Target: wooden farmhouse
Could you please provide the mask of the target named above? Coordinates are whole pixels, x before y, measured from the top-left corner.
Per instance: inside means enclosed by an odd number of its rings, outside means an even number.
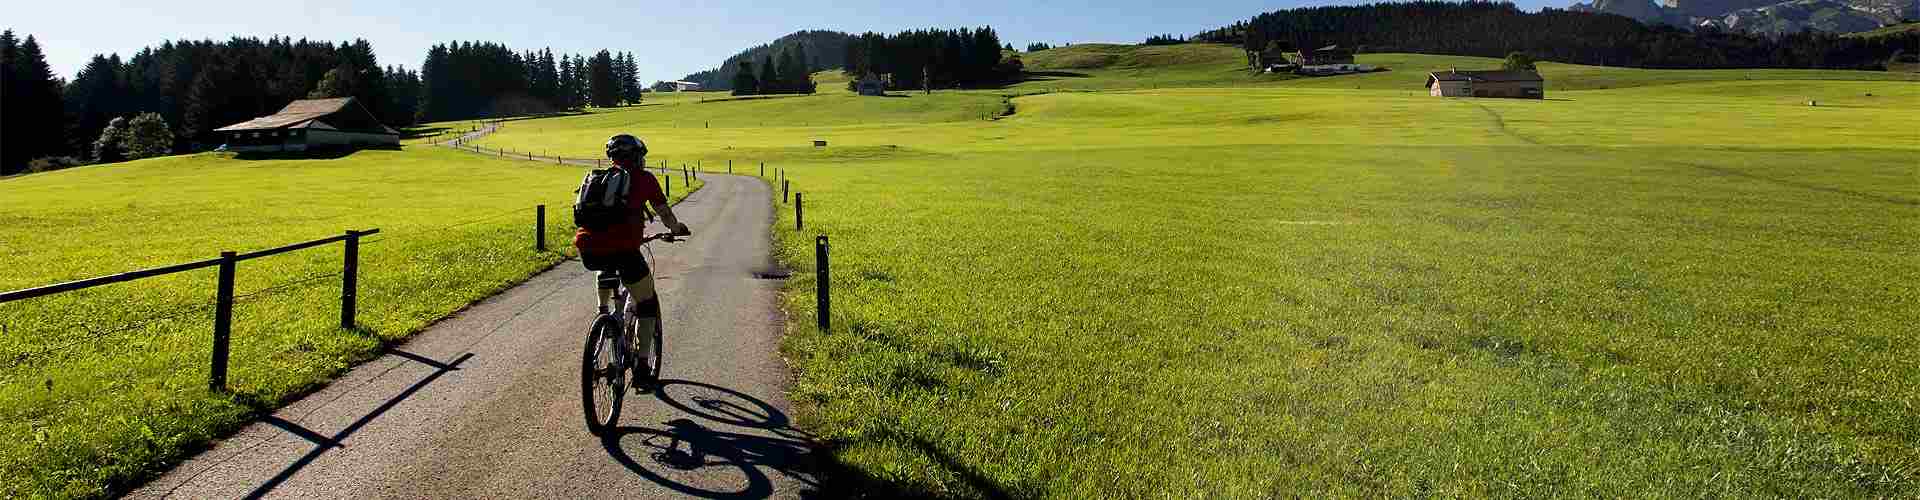
[[[1518,70],[1466,71],[1451,70],[1430,73],[1426,85],[1431,96],[1448,97],[1492,97],[1544,99],[1544,81],[1537,72],[1530,70]]]
[[[276,152],[318,149],[398,146],[400,133],[382,123],[351,97],[339,98],[299,100],[294,101],[275,114],[215,129],[226,140],[226,150],[242,152]]]
[[[1341,47],[1337,45],[1331,45],[1315,49],[1304,49],[1300,51],[1300,66],[1355,65],[1355,53],[1353,49]]]

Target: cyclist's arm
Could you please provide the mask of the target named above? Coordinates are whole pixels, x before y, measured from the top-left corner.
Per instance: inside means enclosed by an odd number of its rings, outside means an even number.
[[[644,196],[646,205],[650,205],[659,216],[662,221],[671,231],[683,231],[684,227],[677,219],[670,206],[662,188],[659,186],[657,178],[649,174],[643,177],[645,185],[640,193]]]

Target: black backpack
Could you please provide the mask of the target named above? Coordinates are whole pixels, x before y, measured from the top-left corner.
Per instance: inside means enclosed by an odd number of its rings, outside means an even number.
[[[573,207],[573,214],[576,227],[594,231],[601,230],[624,221],[630,216],[629,201],[630,175],[622,169],[596,169],[587,174],[583,180]]]

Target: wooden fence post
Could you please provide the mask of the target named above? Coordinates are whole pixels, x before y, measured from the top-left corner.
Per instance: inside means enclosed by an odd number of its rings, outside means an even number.
[[[540,204],[536,206],[536,250],[542,252],[547,250],[544,236],[546,221],[544,204]]]
[[[783,204],[787,202],[789,198],[789,185],[788,181],[782,180]]]
[[[235,269],[237,262],[234,251],[223,251],[220,255],[221,260],[218,271],[214,325],[214,336],[212,346],[209,391],[224,392],[226,388],[234,290]]]
[[[816,285],[818,326],[821,332],[830,334],[830,265],[828,236],[819,234],[816,238],[816,259],[817,281]]]
[[[347,229],[343,249],[342,294],[341,319],[341,329],[354,329],[356,321],[357,291],[358,232]]]

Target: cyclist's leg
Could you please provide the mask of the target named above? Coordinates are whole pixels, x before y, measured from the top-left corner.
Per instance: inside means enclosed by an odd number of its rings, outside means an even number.
[[[624,282],[628,290],[627,308],[635,319],[633,327],[634,351],[644,361],[652,351],[652,332],[660,315],[658,302],[650,269],[644,258],[636,254],[621,267],[620,279]]]
[[[606,314],[614,311],[613,297],[618,280],[618,268],[609,266],[607,257],[581,253],[581,261],[588,270],[596,272],[597,293],[599,310]]]

